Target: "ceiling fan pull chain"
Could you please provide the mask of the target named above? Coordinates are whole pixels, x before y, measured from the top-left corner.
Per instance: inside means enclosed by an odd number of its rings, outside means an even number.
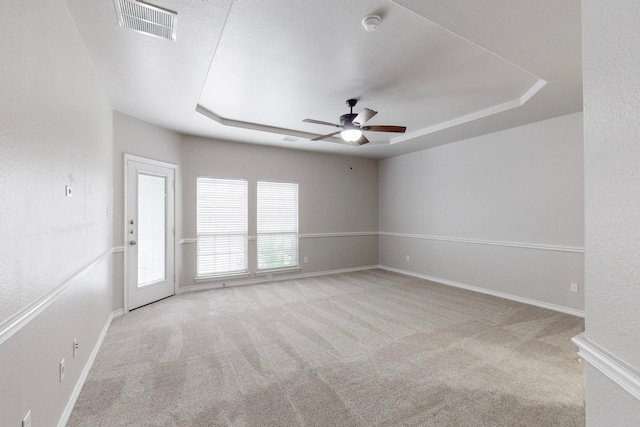
[[[353,145],[350,145],[350,170],[353,170]]]

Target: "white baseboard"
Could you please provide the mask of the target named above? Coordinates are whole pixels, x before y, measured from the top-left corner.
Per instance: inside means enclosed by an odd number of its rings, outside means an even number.
[[[73,392],[58,424],[58,427],[65,427],[69,419],[78,398],[101,346],[111,324],[113,319],[123,314],[123,310],[121,309],[110,314],[103,328],[82,372],[77,382]]]
[[[609,378],[620,386],[635,398],[640,400],[640,372],[639,372],[601,347],[586,338],[584,333],[571,339],[579,348],[578,355]]]
[[[251,279],[231,281],[227,282],[220,280],[215,283],[206,283],[202,285],[193,285],[180,288],[176,294],[182,294],[182,293],[214,289],[225,287],[240,286],[288,280],[293,280],[312,277],[368,270],[379,268],[381,267],[378,265],[372,265],[368,266],[356,267],[349,268],[294,274],[281,275],[275,274],[273,278],[259,277]]]
[[[514,295],[488,289],[436,277],[421,274],[410,271],[404,270],[382,265],[380,265],[379,268],[390,271],[415,277],[447,285],[472,291],[486,294],[527,304],[544,308],[580,317],[585,317],[585,313],[584,311],[540,301]]]

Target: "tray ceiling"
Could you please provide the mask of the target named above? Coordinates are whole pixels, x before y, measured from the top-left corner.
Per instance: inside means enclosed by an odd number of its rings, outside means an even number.
[[[321,1],[261,0],[199,2],[159,0],[153,4],[179,13],[175,42],[153,38],[119,26],[113,2],[66,1],[115,109],[172,130],[219,139],[379,158],[387,157],[582,110],[580,54],[580,1],[525,0],[515,3],[504,0],[461,0],[454,2],[419,0],[335,0]],[[357,97],[356,112],[366,107],[380,112],[368,124],[407,125],[407,134],[366,133],[372,144],[354,148],[328,141],[308,141],[315,136],[331,132],[332,128],[301,122],[305,117],[336,123],[340,115],[349,112],[344,100]],[[377,14],[383,19],[376,31],[366,32],[360,21],[370,14]]]

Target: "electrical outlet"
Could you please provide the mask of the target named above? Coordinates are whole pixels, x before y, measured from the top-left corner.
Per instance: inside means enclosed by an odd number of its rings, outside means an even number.
[[[571,292],[577,293],[578,291],[579,293],[579,284],[577,283],[571,283],[570,288]]]
[[[307,264],[309,260],[308,256],[305,256],[303,260],[304,263]]]
[[[76,337],[73,341],[73,357],[74,359],[77,355],[77,352],[79,347],[78,340]]]
[[[63,358],[60,363],[59,366],[59,381],[62,382],[64,378],[65,372],[65,359]]]
[[[29,410],[23,419],[21,427],[31,427],[31,410]]]
[[[65,193],[67,197],[72,197],[72,188],[68,185],[66,185],[65,188]]]
[[[406,255],[406,262],[410,262],[410,256],[408,255]]]

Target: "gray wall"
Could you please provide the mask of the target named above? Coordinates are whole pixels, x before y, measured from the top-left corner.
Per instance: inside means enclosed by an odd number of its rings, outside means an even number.
[[[181,136],[176,133],[116,111],[113,112],[113,204],[114,208],[113,221],[113,238],[114,246],[122,248],[124,244],[124,155],[129,154],[180,165],[182,149]],[[114,254],[113,264],[114,294],[113,293],[114,309],[121,309],[124,305],[124,252],[120,251]],[[180,168],[178,168],[176,179],[180,182]],[[178,210],[180,210],[180,203],[177,199]]]
[[[185,135],[183,139],[182,170],[182,189],[183,205],[181,239],[196,239],[196,176],[201,175],[220,177],[244,178],[249,180],[249,236],[255,236],[256,184],[257,179],[266,179],[299,182],[299,232],[301,236],[299,254],[302,269],[298,274],[363,267],[377,264],[378,257],[377,218],[378,195],[377,190],[377,162],[372,160],[317,153],[219,141]],[[215,282],[198,284],[194,281],[196,248],[196,243],[182,243],[182,273],[180,279],[180,287],[210,285]],[[249,241],[249,267],[251,278],[255,278],[256,264],[256,252],[255,241]],[[301,262],[306,255],[309,259],[308,265]],[[368,232],[372,235],[357,235]]]
[[[28,410],[32,411],[33,426],[54,426],[59,422],[111,312],[110,294],[112,235],[111,177],[112,161],[112,111],[63,0],[42,1],[3,1],[0,17],[1,57],[0,107],[0,263],[0,426],[18,426]],[[58,382],[58,363],[66,358],[66,374],[63,383]],[[72,354],[73,338],[78,338],[80,348],[76,359]],[[72,197],[65,197],[65,185],[72,187]]]
[[[636,383],[640,383],[640,237],[640,94],[640,75],[637,70],[640,59],[640,33],[637,28],[640,17],[640,2],[620,0],[603,1],[583,0],[583,41],[585,108],[585,228],[586,320],[586,338],[601,349],[608,358],[629,366]],[[587,425],[592,426],[640,426],[640,401],[594,368],[587,369]]]
[[[452,284],[471,286],[546,305],[578,311],[583,310],[583,293],[570,293],[571,282],[583,283],[583,179],[582,114],[578,113],[380,161],[379,177],[380,264]]]
[[[377,161],[370,160],[221,141],[191,136],[184,136],[116,111],[113,122],[113,194],[114,216],[113,236],[114,246],[120,249],[124,243],[124,154],[131,154],[179,165],[178,183],[181,189],[177,202],[180,222],[178,229],[179,253],[179,284],[181,288],[192,287],[202,288],[220,285],[215,281],[200,283],[194,282],[196,263],[196,244],[189,241],[196,238],[195,181],[198,175],[244,178],[250,181],[249,234],[255,236],[255,184],[258,178],[298,182],[300,186],[300,255],[301,269],[294,274],[302,274],[365,267],[378,264],[377,214]],[[114,309],[123,308],[124,276],[123,272],[124,254],[120,251],[115,253],[113,263],[113,293]],[[224,280],[226,284],[255,280],[256,262],[255,240],[249,243],[249,268],[252,273],[250,277],[236,280]],[[310,260],[306,265],[302,262],[305,256]],[[277,276],[287,277],[284,273]]]

